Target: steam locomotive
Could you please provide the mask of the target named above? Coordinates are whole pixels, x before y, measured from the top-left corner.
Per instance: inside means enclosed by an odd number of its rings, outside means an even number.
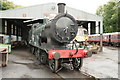
[[[58,14],[55,18],[50,20],[51,19],[44,19],[41,21],[35,21],[35,23],[33,23],[29,32],[29,43],[31,52],[36,56],[40,64],[45,64],[49,65],[50,69],[55,73],[62,69],[62,67],[66,67],[72,70],[78,70],[80,69],[82,65],[82,61],[83,57],[90,57],[92,54],[90,50],[86,49],[80,49],[76,46],[76,42],[72,40],[76,37],[76,35],[78,30],[78,26],[76,21],[74,17],[71,15],[67,13],[64,13],[65,4],[63,3],[58,3]]]

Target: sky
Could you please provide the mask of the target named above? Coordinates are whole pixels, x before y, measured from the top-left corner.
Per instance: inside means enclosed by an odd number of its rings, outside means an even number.
[[[96,9],[101,5],[105,4],[110,0],[9,0],[7,1],[12,1],[13,3],[17,5],[28,6],[36,5],[40,4],[53,2],[58,3],[66,3],[66,7],[67,6],[81,10],[89,13],[95,14],[96,13]]]

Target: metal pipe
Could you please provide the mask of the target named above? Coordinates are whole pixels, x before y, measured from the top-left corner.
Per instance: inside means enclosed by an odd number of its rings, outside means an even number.
[[[67,4],[63,3],[59,3],[57,4],[58,6],[58,13],[64,13],[65,11],[65,5]]]

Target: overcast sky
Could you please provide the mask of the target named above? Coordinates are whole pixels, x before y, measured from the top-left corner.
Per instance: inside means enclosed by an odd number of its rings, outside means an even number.
[[[59,3],[59,2],[66,3],[67,6],[81,10],[84,10],[82,11],[88,12],[94,14],[96,13],[96,9],[101,5],[105,4],[110,0],[7,0],[10,1],[14,2],[14,4],[26,6],[38,5],[39,4],[48,3],[52,2]]]

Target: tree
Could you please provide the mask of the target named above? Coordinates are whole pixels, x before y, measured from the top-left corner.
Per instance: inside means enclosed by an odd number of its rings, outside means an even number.
[[[118,16],[120,13],[119,14],[120,11],[119,10],[120,8],[118,8],[119,3],[118,0],[110,0],[108,3],[100,6],[99,7],[96,12],[96,14],[103,17],[103,24],[104,30],[103,31],[107,33],[110,32],[120,32],[120,27],[119,29],[120,26],[118,25],[120,16]]]
[[[17,8],[18,7],[23,7],[20,5],[16,5],[12,2],[6,0],[2,0],[1,2],[0,0],[0,10],[4,10]]]

